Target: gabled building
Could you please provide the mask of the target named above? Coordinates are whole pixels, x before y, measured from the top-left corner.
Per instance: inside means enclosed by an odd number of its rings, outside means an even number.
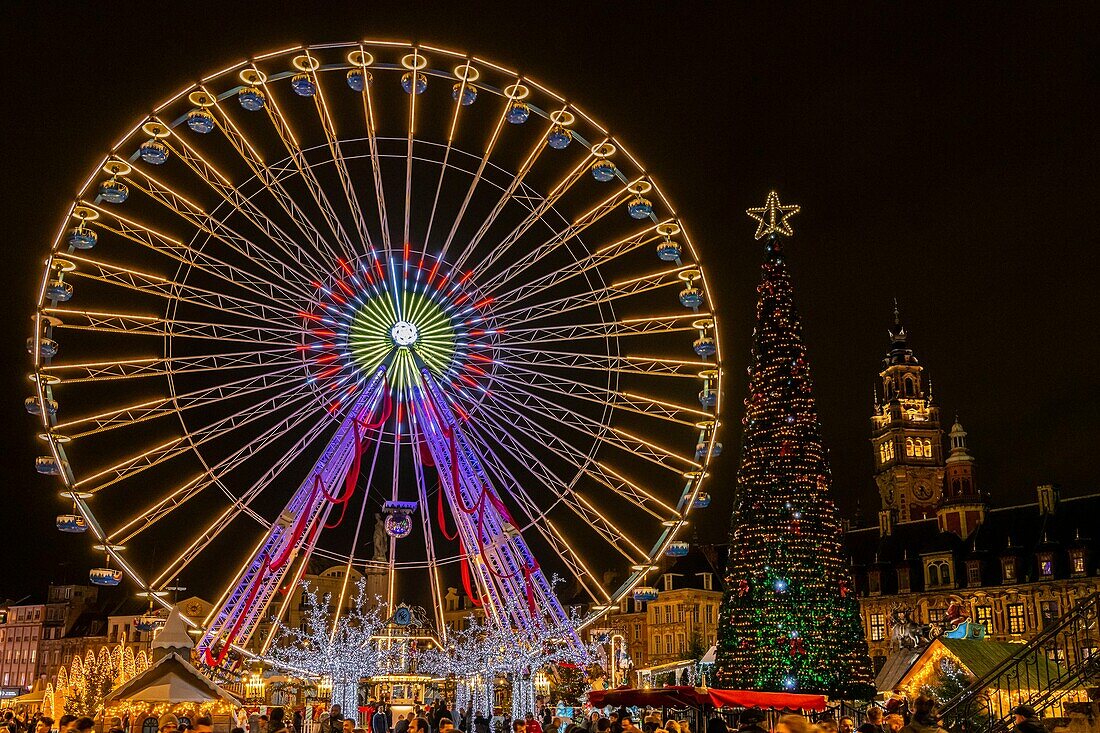
[[[957,419],[951,428],[945,456],[937,406],[933,403],[926,374],[907,343],[908,337],[895,309],[895,321],[876,393],[872,422],[875,479],[882,501],[877,526],[850,530],[845,534],[870,652],[878,671],[890,652],[890,620],[895,610],[908,610],[913,621],[948,629],[960,614],[983,625],[989,640],[1015,642],[1027,640],[1068,611],[1076,601],[1100,590],[1097,518],[1100,514],[1100,494],[1062,498],[1056,485],[1038,486],[1035,502],[1003,507],[993,506],[977,475],[966,431]],[[1085,640],[1085,651],[1100,647],[1100,638]]]

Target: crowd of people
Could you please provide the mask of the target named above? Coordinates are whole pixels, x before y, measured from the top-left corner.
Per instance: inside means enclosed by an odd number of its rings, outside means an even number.
[[[781,715],[769,730],[765,711],[747,708],[738,714],[736,728],[731,729],[722,715],[715,710],[700,733],[948,733],[938,724],[935,699],[922,695],[914,701],[911,714],[903,715],[906,711],[888,712],[872,704],[865,712],[863,722],[857,727],[854,718],[847,716],[837,718],[826,715],[814,721],[797,713]],[[470,710],[452,711],[444,700],[438,699],[427,705],[419,705],[392,721],[392,711],[386,703],[372,702],[355,717],[346,717],[338,704],[318,717],[314,733],[496,733],[492,720]],[[644,711],[637,717],[625,708],[607,712],[595,710],[579,720],[554,714],[554,710],[547,707],[510,722],[510,733],[694,733],[687,718],[665,719],[655,710]],[[56,721],[38,712],[24,717],[8,709],[0,718],[0,733],[95,733],[98,727],[94,718],[63,715]],[[289,719],[284,708],[274,707],[265,716],[240,710],[230,733],[304,733],[303,709],[294,710]],[[209,716],[183,722],[170,712],[158,718],[158,733],[213,733],[213,724]],[[1015,733],[1047,733],[1034,709],[1027,705],[1015,707]],[[106,721],[102,729],[109,733],[130,733],[129,721],[114,717]],[[358,725],[359,719],[365,721],[365,728]]]

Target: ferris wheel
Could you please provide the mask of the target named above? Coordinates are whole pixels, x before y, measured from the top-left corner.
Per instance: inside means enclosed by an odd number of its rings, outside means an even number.
[[[27,410],[41,419],[39,473],[55,476],[70,513],[58,517],[59,530],[88,533],[104,561],[91,581],[116,585],[125,578],[159,602],[178,579],[215,601],[198,645],[215,665],[231,650],[265,650],[260,621],[285,610],[310,557],[385,578],[389,602],[420,594],[442,630],[446,584],[461,584],[494,622],[535,633],[567,619],[556,593],[564,587],[587,602],[589,623],[629,595],[648,598],[647,576],[661,557],[687,552],[681,535],[691,511],[710,503],[703,487],[717,443],[721,382],[716,325],[706,275],[684,225],[641,163],[621,142],[564,96],[486,59],[420,44],[355,42],[284,49],[229,66],[176,93],[126,132],[92,170],[61,224],[46,260],[29,348],[35,364]]]

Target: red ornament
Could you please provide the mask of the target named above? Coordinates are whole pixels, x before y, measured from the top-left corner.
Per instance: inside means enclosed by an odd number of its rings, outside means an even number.
[[[749,585],[747,581],[743,579],[738,581],[738,596],[741,597],[745,596],[750,590]]]
[[[793,445],[793,441],[781,441],[779,455],[783,456],[792,454],[794,452]]]
[[[846,598],[850,591],[849,584],[847,580],[839,580],[839,587],[841,598]]]

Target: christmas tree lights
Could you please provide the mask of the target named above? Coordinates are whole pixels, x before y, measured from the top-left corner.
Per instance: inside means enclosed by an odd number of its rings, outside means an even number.
[[[362,677],[370,678],[390,671],[399,651],[397,645],[380,643],[377,638],[385,623],[385,605],[378,599],[368,599],[363,578],[357,583],[357,594],[351,608],[343,612],[334,627],[328,613],[329,597],[318,598],[317,592],[305,587],[305,622],[301,629],[280,624],[268,657],[272,664],[292,672],[315,677],[332,684],[331,703],[340,705],[345,711],[358,709],[358,684]]]
[[[821,438],[809,367],[781,242],[793,233],[788,220],[799,207],[781,204],[777,194],[770,192],[765,206],[747,211],[759,223],[756,239],[766,238],[766,258],[759,287],[743,442],[731,532],[725,594],[721,608],[714,684],[726,688],[826,694],[834,698],[863,698],[873,694],[871,667],[850,575],[841,551],[841,525],[830,495],[830,470]]]

